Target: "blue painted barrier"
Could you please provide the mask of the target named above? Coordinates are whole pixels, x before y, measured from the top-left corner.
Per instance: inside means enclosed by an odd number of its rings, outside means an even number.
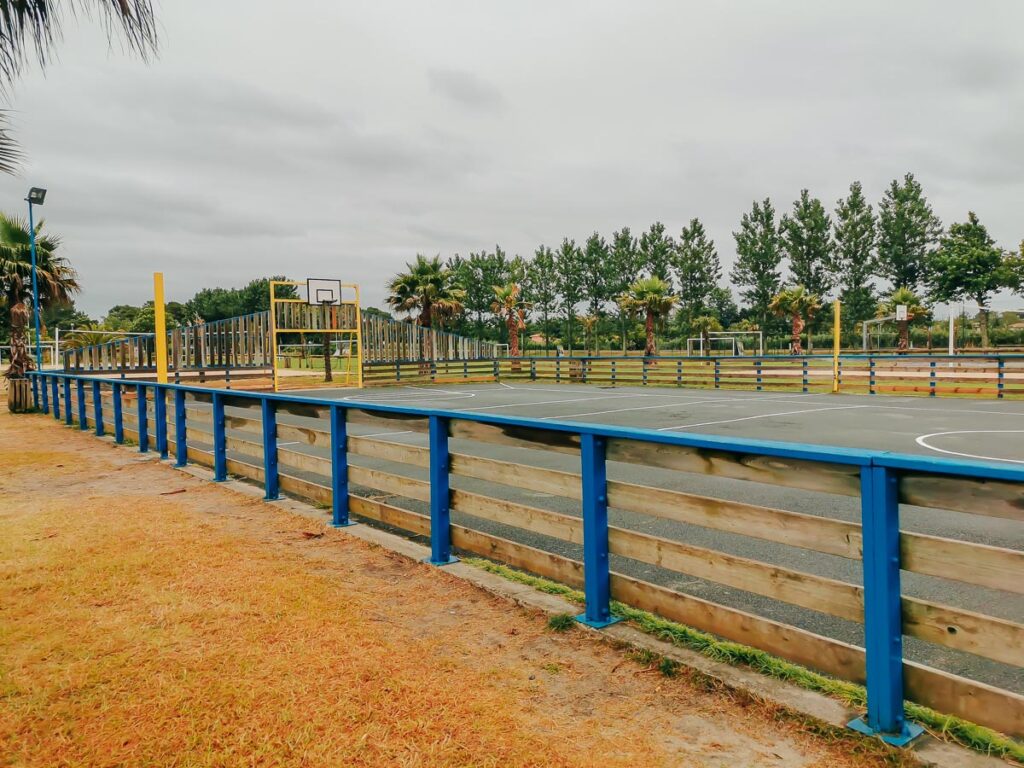
[[[148,450],[147,393],[153,388],[156,403],[167,390],[174,393],[178,465],[186,463],[186,392],[212,401],[214,476],[219,481],[227,478],[225,399],[252,401],[260,406],[263,418],[264,457],[274,456],[264,465],[267,498],[277,497],[276,436],[276,409],[289,403],[326,407],[330,413],[333,504],[332,519],[337,526],[348,523],[348,468],[346,448],[346,414],[348,409],[429,419],[429,450],[431,563],[439,565],[453,562],[450,525],[449,436],[451,419],[508,428],[513,431],[535,430],[578,437],[580,446],[585,609],[579,620],[596,627],[604,626],[614,620],[610,609],[606,446],[611,439],[721,451],[750,457],[773,457],[859,468],[861,483],[865,634],[868,706],[866,716],[850,723],[851,728],[879,735],[893,743],[905,743],[920,731],[904,718],[904,696],[900,572],[898,480],[902,473],[962,477],[1024,484],[1024,469],[1012,466],[874,451],[693,434],[660,432],[622,427],[360,402],[350,402],[293,395],[235,391],[229,394],[197,387],[132,382],[138,394],[138,424],[140,451]],[[85,383],[92,382],[95,403],[100,384],[110,384],[114,394],[115,431],[118,431],[122,384],[103,378],[43,372],[31,374],[45,392],[47,379],[64,383],[66,418],[70,418],[70,383],[77,385],[80,421],[85,421],[83,390]],[[157,415],[158,431],[164,419]]]

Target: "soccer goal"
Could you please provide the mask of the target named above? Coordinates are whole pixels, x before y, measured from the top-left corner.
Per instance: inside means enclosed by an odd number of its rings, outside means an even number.
[[[707,346],[703,336],[691,337],[687,339],[687,356],[693,356],[695,351],[698,356],[741,356],[752,354],[763,356],[764,352],[763,331],[718,331],[708,333]]]

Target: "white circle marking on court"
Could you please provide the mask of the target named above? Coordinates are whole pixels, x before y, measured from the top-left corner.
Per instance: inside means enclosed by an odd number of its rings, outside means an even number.
[[[970,434],[1024,434],[1024,430],[963,430],[959,431],[938,432],[920,436],[914,441],[919,445],[930,450],[945,454],[966,458],[1021,464],[1024,464],[1024,460],[995,457],[959,452],[935,447],[927,442],[929,439],[951,435]]]

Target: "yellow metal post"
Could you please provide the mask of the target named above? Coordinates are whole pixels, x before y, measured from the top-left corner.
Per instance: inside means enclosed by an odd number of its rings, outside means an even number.
[[[833,372],[833,385],[832,392],[837,394],[840,390],[839,365],[839,359],[841,347],[841,303],[837,298],[834,302],[834,319]]]
[[[168,383],[167,337],[164,294],[163,274],[157,271],[154,275],[154,304],[155,326],[155,344],[157,375],[157,383]]]
[[[270,298],[269,296],[270,320],[270,352],[272,363],[273,392],[278,392],[277,348],[276,309],[275,299],[276,295],[275,288],[279,281],[271,281],[269,283]]]
[[[362,331],[361,312],[360,289],[357,284],[355,287],[355,317],[356,345],[357,385],[359,388],[363,388],[363,348]]]

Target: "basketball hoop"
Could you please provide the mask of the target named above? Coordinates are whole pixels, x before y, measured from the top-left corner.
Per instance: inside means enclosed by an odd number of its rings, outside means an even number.
[[[307,303],[314,306],[342,305],[342,285],[341,280],[308,278],[306,282],[307,290]]]

